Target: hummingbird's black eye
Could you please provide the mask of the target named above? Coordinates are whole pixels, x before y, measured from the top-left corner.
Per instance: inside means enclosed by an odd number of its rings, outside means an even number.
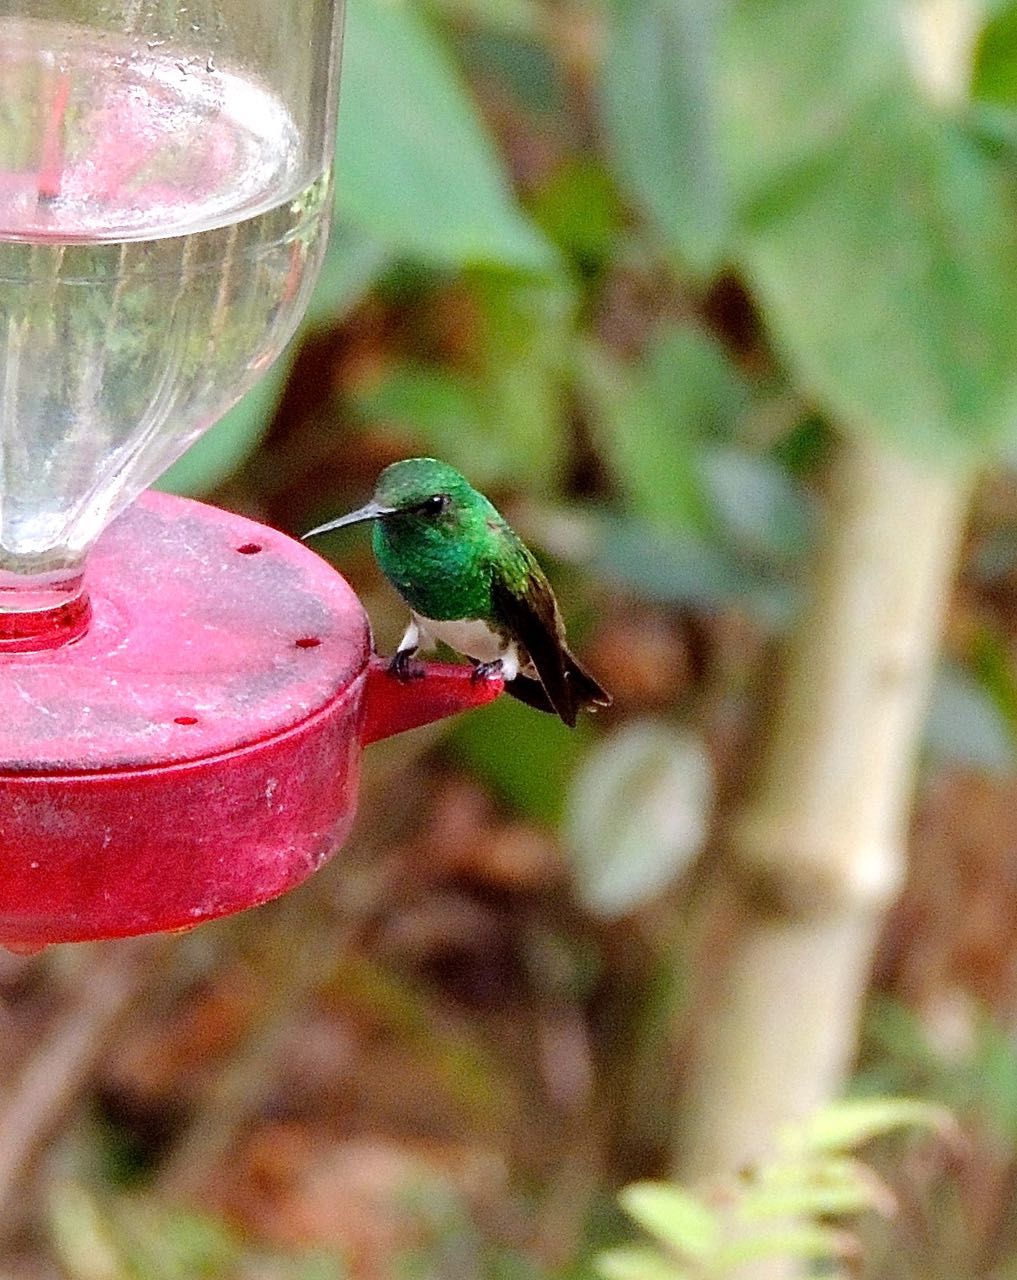
[[[448,495],[438,494],[430,497],[422,503],[420,509],[423,514],[431,516],[436,516],[441,514],[449,507],[450,499]]]

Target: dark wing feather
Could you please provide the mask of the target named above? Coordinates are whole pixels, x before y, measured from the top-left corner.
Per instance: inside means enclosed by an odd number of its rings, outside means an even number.
[[[575,725],[577,712],[573,690],[566,676],[566,658],[561,623],[551,588],[538,569],[536,573],[527,574],[526,591],[517,593],[498,574],[494,575],[492,583],[492,601],[496,615],[510,633],[525,649],[535,667],[551,704],[562,720],[571,727]]]

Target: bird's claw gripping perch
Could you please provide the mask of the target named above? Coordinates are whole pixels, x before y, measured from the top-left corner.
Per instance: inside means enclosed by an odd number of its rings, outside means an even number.
[[[414,662],[414,650],[407,649],[397,651],[389,663],[388,670],[394,677],[403,682],[423,678],[426,673],[423,663]]]
[[[479,663],[475,665],[472,675],[472,680],[475,682],[494,677],[501,677],[504,672],[504,666],[501,658],[491,661]]]

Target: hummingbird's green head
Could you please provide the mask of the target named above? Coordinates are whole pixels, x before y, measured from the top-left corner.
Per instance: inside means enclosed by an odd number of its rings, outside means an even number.
[[[390,465],[379,476],[372,500],[360,509],[311,530],[303,536],[307,538],[344,526],[365,521],[377,521],[385,532],[405,542],[416,536],[433,544],[440,540],[469,536],[470,530],[492,510],[483,495],[474,490],[462,474],[448,464],[432,458],[411,458]]]
[[[507,528],[495,508],[453,467],[432,458],[414,458],[392,464],[381,473],[372,499],[361,509],[312,530],[304,538],[362,521],[373,521],[372,545],[382,570],[415,611],[429,618],[459,618],[485,616],[490,607],[490,563],[498,556]]]
[[[446,526],[454,524],[457,518],[473,508],[481,496],[472,487],[462,474],[448,464],[432,458],[411,458],[392,464],[383,471],[377,481],[373,501],[396,518],[429,521],[439,518]]]

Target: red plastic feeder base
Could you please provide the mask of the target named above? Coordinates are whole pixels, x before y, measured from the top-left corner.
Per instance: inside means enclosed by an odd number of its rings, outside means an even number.
[[[370,630],[362,605],[343,578],[308,547],[252,521],[191,501],[149,492],[108,529],[91,556],[87,581],[93,616],[83,637],[58,649],[0,654],[0,943],[22,950],[57,942],[116,937],[185,927],[259,904],[300,883],[338,849],[354,820],[361,744],[490,701],[502,690],[500,680],[473,681],[469,668],[430,666],[426,678],[400,684],[371,655]]]

